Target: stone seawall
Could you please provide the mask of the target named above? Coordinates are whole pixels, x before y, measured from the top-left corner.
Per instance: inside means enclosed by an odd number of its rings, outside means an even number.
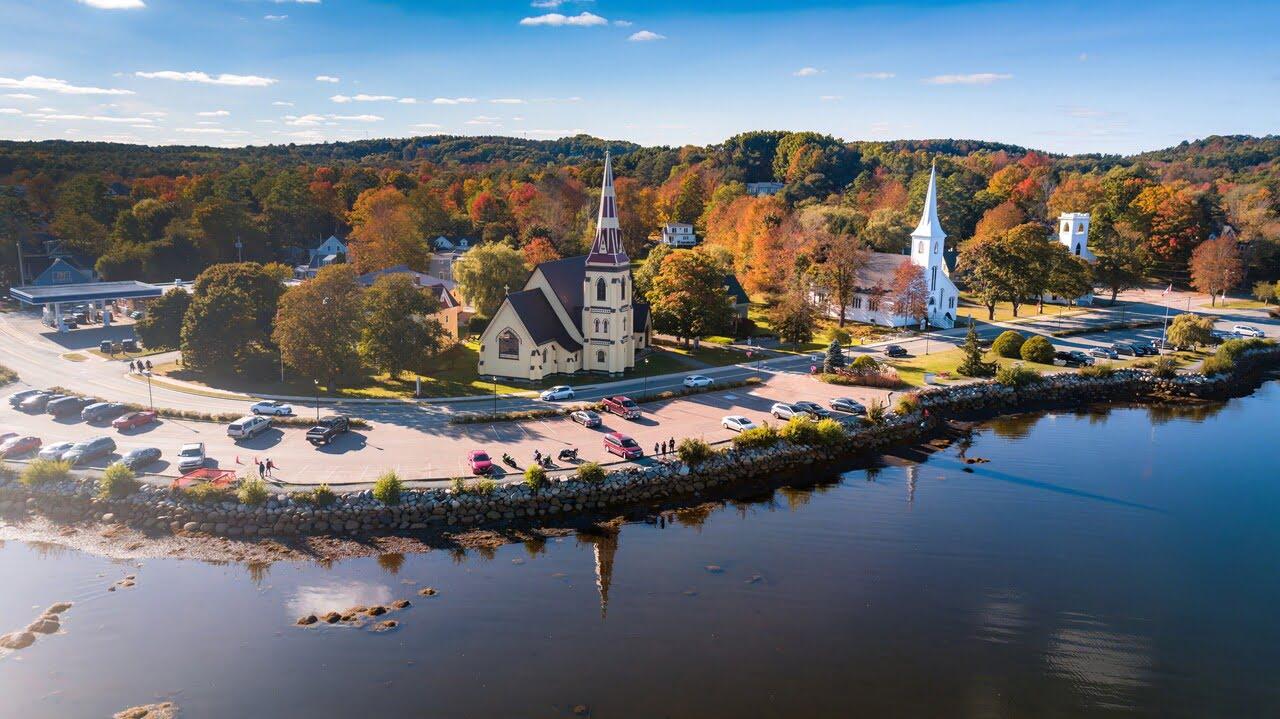
[[[1248,393],[1257,385],[1259,371],[1280,364],[1280,348],[1272,347],[1241,354],[1234,373],[1207,377],[1198,374],[1161,378],[1140,370],[1120,370],[1104,377],[1060,373],[1019,388],[987,382],[928,389],[908,394],[901,413],[889,413],[881,423],[850,426],[841,441],[823,447],[780,442],[766,448],[726,450],[695,466],[674,462],[617,470],[596,481],[563,478],[535,491],[523,484],[501,486],[486,494],[445,489],[403,490],[399,505],[389,506],[375,500],[369,491],[340,494],[331,506],[316,506],[298,496],[278,493],[256,507],[229,501],[206,504],[165,488],[145,485],[126,498],[99,499],[97,479],[80,478],[27,488],[12,477],[0,478],[0,514],[13,515],[35,512],[64,523],[97,521],[121,523],[152,532],[201,533],[231,537],[283,537],[317,534],[341,535],[436,529],[455,529],[520,522],[543,523],[575,515],[603,513],[630,505],[659,503],[697,495],[748,480],[802,470],[809,465],[825,465],[918,439],[947,419],[974,419],[1040,408],[1072,406],[1095,402],[1216,400]]]

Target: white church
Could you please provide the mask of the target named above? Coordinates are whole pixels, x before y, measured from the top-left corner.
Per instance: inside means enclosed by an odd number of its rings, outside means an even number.
[[[1071,254],[1082,258],[1091,264],[1095,263],[1097,258],[1091,251],[1088,245],[1088,239],[1090,224],[1090,215],[1086,213],[1062,213],[1058,219],[1058,228],[1057,239],[1059,243],[1066,247]],[[1046,303],[1059,304],[1092,305],[1094,297],[1093,291],[1072,300],[1055,295],[1048,295],[1044,298]]]
[[[871,252],[867,262],[858,274],[858,285],[843,313],[845,320],[897,327],[915,324],[916,320],[895,311],[892,290],[894,278],[900,265],[909,262],[921,268],[928,286],[927,317],[929,326],[935,328],[951,328],[956,324],[959,293],[951,278],[944,256],[945,234],[938,219],[937,204],[936,165],[931,172],[921,219],[911,235],[910,255],[876,252]],[[831,304],[824,291],[816,288],[811,295],[812,300],[828,308]],[[833,307],[828,313],[836,318],[839,314]]]

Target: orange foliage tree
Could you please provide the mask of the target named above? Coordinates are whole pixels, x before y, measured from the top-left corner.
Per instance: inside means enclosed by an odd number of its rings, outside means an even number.
[[[405,196],[393,187],[389,186],[366,191],[358,197],[348,217],[352,227],[349,260],[360,274],[401,264],[405,264],[416,270],[425,270],[429,259],[429,254],[418,232],[418,218]]]

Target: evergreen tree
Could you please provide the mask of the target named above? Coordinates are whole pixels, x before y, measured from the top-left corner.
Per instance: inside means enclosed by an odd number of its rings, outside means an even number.
[[[845,360],[842,349],[838,341],[833,339],[827,347],[823,365],[823,372],[829,374],[833,373],[845,366]]]
[[[971,317],[965,343],[963,347],[965,358],[957,368],[959,374],[971,377],[987,377],[994,376],[997,366],[995,362],[985,362],[983,351],[979,344],[977,334]]]

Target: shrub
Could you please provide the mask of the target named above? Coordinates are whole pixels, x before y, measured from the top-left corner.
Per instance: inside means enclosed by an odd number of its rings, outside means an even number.
[[[841,344],[833,338],[826,351],[823,362],[823,373],[831,373],[843,368],[846,365]]]
[[[374,498],[386,505],[398,505],[400,501],[403,483],[395,471],[387,471],[378,477],[374,484],[373,491]]]
[[[897,415],[905,415],[914,413],[919,409],[920,405],[918,396],[913,393],[909,393],[901,396],[898,401],[894,410]]]
[[[839,345],[848,345],[851,341],[851,335],[849,331],[843,328],[837,327],[833,327],[826,333],[829,341],[837,343]]]
[[[337,494],[326,484],[322,484],[309,491],[300,494],[299,498],[317,506],[324,507],[330,506],[337,501]]]
[[[852,372],[874,372],[881,370],[881,363],[876,360],[876,358],[868,354],[859,354],[850,364],[848,369]]]
[[[229,500],[232,495],[230,488],[216,486],[208,482],[201,482],[182,489],[183,494],[195,502],[202,503],[215,504]]]
[[[1029,338],[1023,343],[1020,352],[1023,360],[1041,364],[1053,364],[1055,351],[1051,342],[1044,336],[1037,335]]]
[[[538,490],[547,484],[547,474],[544,468],[538,465],[531,465],[524,471],[524,484],[534,491]]]
[[[832,373],[825,373],[818,376],[821,381],[831,384],[850,386],[862,386],[889,389],[895,389],[908,386],[901,378],[894,368],[882,365],[872,370],[842,369]]]
[[[779,432],[780,437],[794,444],[809,445],[814,445],[819,443],[818,437],[817,422],[806,416],[798,415],[793,417],[783,426]]]
[[[482,477],[475,482],[471,488],[471,492],[475,494],[484,496],[492,494],[498,489],[498,482],[492,478]]]
[[[1035,370],[1021,365],[1010,365],[998,369],[995,378],[997,383],[1011,387],[1023,387],[1035,383],[1041,379],[1041,373]]]
[[[69,462],[59,460],[37,459],[29,464],[22,472],[20,476],[21,483],[27,486],[35,486],[67,479],[70,475],[71,466]]]
[[[1220,345],[1212,356],[1205,360],[1202,367],[1202,373],[1208,375],[1231,372],[1234,368],[1236,360],[1240,354],[1249,350],[1271,346],[1272,342],[1261,338],[1248,338],[1246,339],[1233,339],[1225,341]]]
[[[451,489],[454,494],[461,494],[467,492],[467,479],[463,477],[455,477],[450,480]]]
[[[139,483],[135,478],[133,472],[122,463],[117,462],[108,466],[99,480],[99,488],[98,497],[103,498],[121,498],[127,496],[137,490]]]
[[[845,426],[840,422],[831,418],[826,418],[817,422],[816,428],[818,444],[825,446],[834,446],[844,441],[847,435]]]
[[[1150,370],[1152,375],[1158,378],[1167,379],[1175,377],[1177,373],[1178,363],[1174,358],[1167,356],[1160,356],[1152,360],[1150,364]]]
[[[266,502],[269,495],[269,491],[265,482],[260,479],[255,478],[251,478],[242,481],[236,492],[237,498],[242,504],[254,506],[260,505]]]
[[[747,449],[764,448],[772,446],[779,440],[779,434],[773,426],[766,422],[762,426],[740,432],[732,439],[733,445],[736,449]]]
[[[1194,348],[1211,344],[1213,340],[1214,317],[1190,313],[1183,313],[1173,317],[1165,332],[1167,341],[1174,347]]]
[[[1089,365],[1084,367],[1079,370],[1080,376],[1089,377],[1104,378],[1113,376],[1117,370],[1114,365],[1107,363],[1101,364]]]
[[[590,482],[600,482],[604,480],[606,476],[606,471],[599,463],[593,462],[586,462],[577,467],[576,474],[578,479]]]
[[[867,407],[866,415],[865,416],[868,423],[874,425],[884,424],[886,416],[886,403],[876,400],[872,400]]]
[[[677,448],[677,453],[681,461],[689,465],[696,465],[710,458],[713,452],[710,446],[703,440],[696,438],[687,437],[680,441]]]
[[[18,380],[18,375],[10,368],[0,365],[0,386],[8,385]]]
[[[993,343],[991,348],[993,352],[1002,357],[1016,359],[1020,357],[1021,348],[1027,339],[1021,334],[1012,330],[1007,330],[1000,334]]]

